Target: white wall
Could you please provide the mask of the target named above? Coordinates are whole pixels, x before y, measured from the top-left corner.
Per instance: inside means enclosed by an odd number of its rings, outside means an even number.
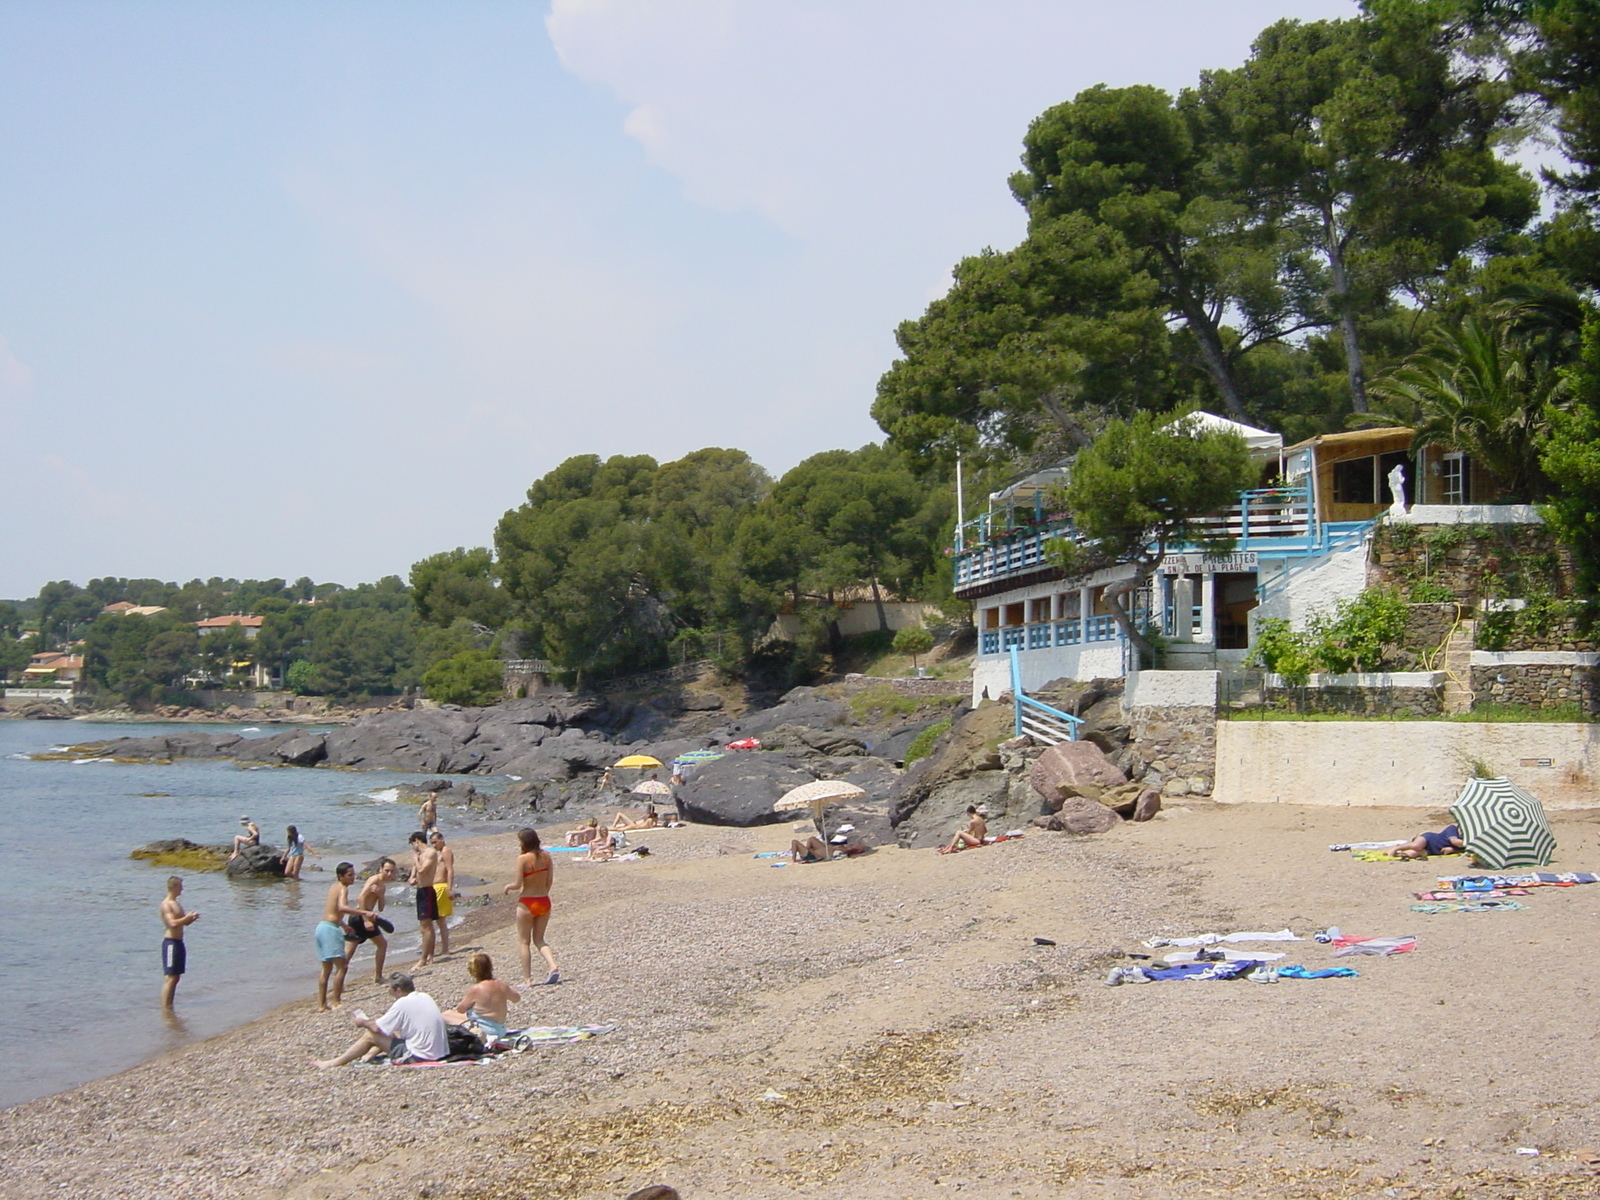
[[[1270,577],[1266,575],[1267,561],[1261,564],[1258,582],[1267,584],[1267,599],[1250,613],[1251,640],[1254,644],[1257,622],[1264,619],[1287,619],[1294,628],[1301,628],[1312,611],[1331,611],[1337,601],[1354,599],[1366,586],[1370,534],[1360,541],[1317,558],[1279,560],[1279,572]]]
[[[1396,523],[1417,524],[1536,524],[1544,523],[1536,508],[1530,505],[1412,505],[1405,514],[1397,514],[1391,509],[1386,519]]]
[[[1214,799],[1227,803],[1289,803],[1315,805],[1390,806],[1442,809],[1452,804],[1467,776],[1469,755],[1528,790],[1549,808],[1586,808],[1600,806],[1600,726],[1574,723],[1477,723],[1442,721],[1352,721],[1346,722],[1224,721],[1218,722]]]
[[[1123,643],[1118,640],[1084,645],[1019,651],[1019,662],[1024,692],[1033,692],[1045,683],[1062,678],[1078,680],[1122,677]],[[1011,688],[1009,653],[979,657],[974,664],[972,702],[975,706],[987,691],[988,697],[994,700]]]
[[[1124,710],[1139,707],[1216,707],[1219,672],[1214,670],[1134,671],[1127,676],[1123,701]]]

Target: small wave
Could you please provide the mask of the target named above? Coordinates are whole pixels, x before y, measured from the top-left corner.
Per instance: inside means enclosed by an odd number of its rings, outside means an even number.
[[[259,733],[262,731],[257,727],[245,727],[240,730],[240,734]]]
[[[523,777],[516,775],[508,775],[507,778],[513,781],[522,781]]]
[[[395,787],[389,787],[364,793],[365,796],[375,801],[391,803],[397,802],[399,797],[399,789]]]
[[[95,763],[111,763],[116,761],[111,757],[95,757],[93,758],[86,758],[69,760],[75,765],[81,765]]]

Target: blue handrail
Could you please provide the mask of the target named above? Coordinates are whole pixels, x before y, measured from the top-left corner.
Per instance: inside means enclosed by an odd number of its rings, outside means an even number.
[[[1055,708],[1025,694],[1021,682],[1019,649],[1014,643],[1010,648],[1011,689],[1014,707],[1014,735],[1021,736],[1024,732],[1025,709],[1030,710],[1043,718],[1046,725],[1053,723],[1059,725],[1067,740],[1075,742],[1080,727],[1086,723],[1083,719]]]

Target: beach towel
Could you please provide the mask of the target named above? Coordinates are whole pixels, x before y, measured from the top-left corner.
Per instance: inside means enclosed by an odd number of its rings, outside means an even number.
[[[1334,953],[1334,957],[1361,955],[1383,956],[1410,952],[1416,950],[1417,940],[1414,935],[1405,935],[1397,937],[1367,938],[1343,936],[1333,939],[1333,943],[1339,947]]]
[[[1499,888],[1488,891],[1438,890],[1417,892],[1413,894],[1418,901],[1439,902],[1468,901],[1504,898],[1510,896],[1530,894],[1530,889],[1523,887]]]
[[[1352,852],[1351,856],[1353,860],[1367,862],[1394,862],[1407,861],[1396,857],[1386,850],[1367,849],[1369,850],[1357,850]]]
[[[1277,968],[1278,978],[1305,979],[1344,978],[1359,977],[1359,972],[1349,967],[1339,967],[1310,970],[1302,965],[1296,964]]]
[[[1172,947],[1194,947],[1215,945],[1221,943],[1234,943],[1250,941],[1304,941],[1287,929],[1274,932],[1236,932],[1225,935],[1207,934],[1190,937],[1175,938],[1155,937],[1146,940],[1143,944],[1149,948]]]
[[[1223,955],[1225,961],[1250,961],[1273,962],[1288,957],[1285,952],[1242,951],[1227,948],[1208,952]],[[1164,956],[1163,960],[1169,964],[1182,964],[1196,962],[1200,950],[1182,950]]]
[[[1331,851],[1348,851],[1379,850],[1386,849],[1405,844],[1406,838],[1387,841],[1365,842],[1332,844],[1327,848]]]
[[[1600,882],[1600,875],[1583,872],[1564,873],[1542,872],[1462,875],[1439,877],[1437,882],[1444,887],[1461,888],[1469,882],[1479,883],[1486,881],[1487,888],[1515,887],[1570,886]]]
[[[1486,899],[1479,900],[1414,904],[1410,906],[1410,911],[1428,914],[1451,912],[1476,912],[1521,910],[1526,907],[1515,900],[1505,899]]]
[[[1259,959],[1245,959],[1236,961],[1216,963],[1194,963],[1160,967],[1152,966],[1137,968],[1153,981],[1190,980],[1200,981],[1237,979],[1256,967],[1264,965]]]
[[[532,1046],[569,1044],[599,1036],[615,1031],[617,1025],[584,1025],[580,1026],[534,1027],[507,1031],[507,1039],[515,1050]]]

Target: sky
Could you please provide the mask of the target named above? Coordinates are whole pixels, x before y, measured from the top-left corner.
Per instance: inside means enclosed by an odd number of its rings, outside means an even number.
[[[894,328],[942,294],[960,257],[1020,240],[1025,218],[1006,188],[1030,120],[1095,83],[1184,88],[1204,69],[1239,65],[1256,33],[1277,19],[1354,16],[1354,0],[562,0],[343,1],[8,0],[0,9],[0,431],[7,467],[0,489],[0,598],[32,596],[45,581],[99,576],[375,580],[449,547],[491,544],[494,525],[537,478],[574,454],[651,454],[663,462],[705,445],[741,447],[776,476],[810,454],[880,439],[869,412],[878,378],[895,358]]]

